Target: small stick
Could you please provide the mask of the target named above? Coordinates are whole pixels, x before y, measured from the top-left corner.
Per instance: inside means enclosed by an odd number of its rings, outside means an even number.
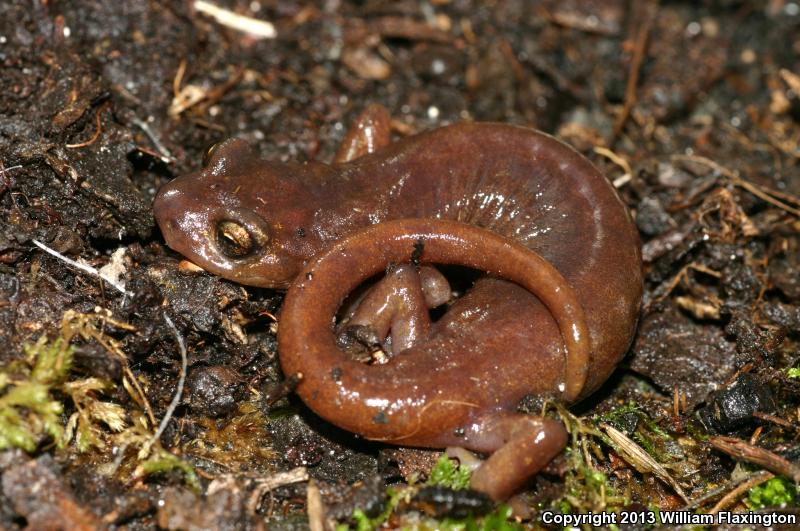
[[[181,90],[182,81],[186,71],[187,65],[187,59],[182,59],[179,65],[174,78],[173,79],[173,96],[176,97],[178,96]]]
[[[187,352],[183,337],[167,313],[164,313],[163,316],[166,323],[171,329],[178,344],[181,357],[181,368],[176,392],[157,430],[142,448],[139,454],[139,458],[142,459],[147,456],[154,443],[159,440],[170,420],[180,401],[184,387],[187,369]]]
[[[754,417],[774,423],[787,428],[795,428],[795,426],[790,422],[784,419],[771,414],[760,412],[754,412],[753,415]]]
[[[66,144],[65,147],[72,149],[86,147],[96,142],[100,136],[102,132],[102,124],[101,120],[102,116],[102,113],[108,105],[106,102],[105,104],[101,105],[99,109],[95,112],[96,131],[89,140],[83,142],[72,144]]]
[[[759,471],[737,487],[724,496],[714,507],[710,509],[709,514],[716,514],[723,509],[729,506],[733,503],[744,493],[756,486],[775,477],[773,473],[766,471]]]
[[[674,384],[673,389],[673,416],[678,417],[680,413],[679,390],[678,384]]]
[[[38,247],[49,254],[86,273],[100,278],[125,295],[130,295],[130,292],[126,291],[124,285],[109,277],[102,273],[94,267],[76,261],[69,258],[40,242],[34,239],[32,242]]]
[[[612,183],[615,188],[619,188],[632,180],[632,169],[626,159],[607,148],[599,146],[595,146],[594,152],[602,156],[607,158],[622,169],[624,173],[621,176],[614,179]]]
[[[306,467],[298,467],[288,471],[279,472],[264,478],[259,478],[255,480],[256,486],[247,502],[247,508],[249,513],[254,514],[257,510],[261,500],[264,494],[282,486],[309,480],[308,472]]]
[[[777,474],[784,475],[796,482],[800,482],[800,467],[784,458],[768,450],[748,444],[747,442],[731,437],[716,436],[709,439],[710,444],[716,449],[733,457],[738,460],[743,460],[760,466]]]
[[[703,165],[730,179],[733,185],[743,188],[757,197],[781,209],[800,217],[800,210],[799,210],[780,200],[777,197],[796,204],[800,205],[800,199],[792,195],[762,187],[757,186],[741,178],[737,172],[723,166],[712,160],[702,156],[690,155],[675,155],[671,158],[675,160],[693,162]]]
[[[626,462],[630,464],[638,471],[652,473],[672,488],[681,498],[687,505],[690,501],[676,480],[668,473],[664,467],[638,445],[624,434],[609,424],[601,423],[600,426],[606,432],[610,439],[614,444],[612,446]]]
[[[309,527],[311,531],[325,531],[326,527],[325,522],[325,508],[318,485],[315,480],[309,480],[307,487],[307,512],[309,523]]]
[[[135,117],[132,121],[135,125],[139,127],[151,141],[158,151],[161,159],[165,163],[175,162],[175,158],[167,148],[163,144],[147,123]]]
[[[796,216],[800,217],[800,210],[792,207],[782,201],[772,197],[770,195],[763,191],[753,184],[744,180],[737,176],[733,176],[731,179],[734,185],[741,187],[763,200],[776,206]]]
[[[652,4],[652,13],[648,13],[644,22],[638,32],[626,87],[623,108],[614,125],[612,136],[612,140],[617,138],[621,132],[636,101],[636,92],[641,66],[645,57],[650,32],[655,19],[658,6],[658,0],[655,0]]]
[[[707,492],[679,509],[681,511],[686,511],[694,509],[719,496],[726,491],[751,480],[756,476],[763,473],[772,474],[765,471],[759,471],[757,473],[730,481],[724,485],[715,488]]]
[[[763,426],[757,426],[750,438],[749,442],[750,443],[748,444],[755,445],[760,437],[763,430]]]
[[[248,34],[254,37],[271,39],[276,37],[277,33],[274,25],[270,22],[240,15],[232,11],[219,7],[213,3],[202,0],[196,0],[193,5],[194,9],[209,16],[222,25]]]

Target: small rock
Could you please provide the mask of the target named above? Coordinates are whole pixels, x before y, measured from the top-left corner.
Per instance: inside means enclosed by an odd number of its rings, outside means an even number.
[[[242,387],[242,381],[238,373],[224,366],[212,366],[210,367],[202,367],[192,370],[188,379],[188,390],[187,397],[193,411],[215,417],[223,416],[232,412],[236,407]]]
[[[264,529],[263,523],[253,516],[247,514],[241,490],[234,485],[209,494],[202,499],[193,493],[189,491],[172,487],[165,489],[158,512],[157,519],[159,527],[164,529],[197,531],[209,529],[214,529],[222,531],[241,529]]]
[[[662,234],[672,228],[675,224],[671,217],[666,211],[661,203],[657,198],[646,197],[638,204],[637,209],[636,224],[640,231],[645,235],[650,237]]]
[[[325,499],[328,509],[327,513],[328,517],[339,520],[349,518],[355,509],[360,509],[369,517],[376,517],[382,512],[385,505],[385,485],[380,475],[373,475],[363,481],[347,487],[334,489]]]
[[[631,362],[631,369],[650,378],[663,392],[671,394],[676,386],[686,397],[689,410],[706,399],[707,395],[715,389],[719,382],[724,381],[735,372],[736,345],[727,339],[721,330],[697,323],[675,308],[670,307],[664,311],[648,315],[642,320],[633,348],[635,355]]]
[[[718,432],[729,432],[749,424],[756,412],[770,413],[776,409],[771,390],[750,373],[740,374],[731,385],[715,394],[709,405],[701,409],[698,413],[701,422],[710,430]]]
[[[36,460],[29,460],[23,463],[24,456],[19,454],[20,464],[11,465],[3,474],[2,479],[3,494],[11,501],[15,511],[27,520],[28,529],[91,531],[105,528],[91,511],[78,504],[62,480],[51,468],[52,458],[44,456]]]

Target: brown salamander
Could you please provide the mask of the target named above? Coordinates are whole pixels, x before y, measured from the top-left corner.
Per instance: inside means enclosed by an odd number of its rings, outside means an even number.
[[[564,447],[567,433],[558,421],[517,413],[517,405],[527,395],[558,397],[573,403],[600,387],[626,352],[634,332],[643,290],[639,238],[626,209],[607,179],[582,155],[546,134],[522,127],[491,123],[460,123],[389,143],[389,116],[382,107],[370,107],[360,118],[332,163],[285,164],[261,160],[243,140],[226,140],[212,149],[202,170],[167,183],[155,199],[154,212],[168,245],[207,270],[243,284],[289,289],[280,317],[279,350],[284,373],[304,375],[296,391],[314,411],[332,423],[368,438],[410,446],[433,447],[457,446],[493,455],[473,474],[472,486],[498,499],[508,497]],[[457,264],[487,272],[434,323],[427,309],[450,299],[448,282],[429,264]],[[350,359],[336,342],[354,330],[392,345],[388,362],[368,364]],[[331,325],[348,292],[391,264],[386,277],[369,290],[350,314],[343,331]]]

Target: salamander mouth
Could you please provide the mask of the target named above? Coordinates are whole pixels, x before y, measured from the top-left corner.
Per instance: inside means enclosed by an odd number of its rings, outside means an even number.
[[[184,211],[174,218],[166,209],[158,210],[156,218],[168,247],[184,256],[191,264],[205,271],[242,284],[275,289],[285,289],[293,279],[292,271],[283,271],[278,258],[272,254],[265,221],[226,210],[218,213],[198,212],[191,213]]]
[[[302,259],[297,258],[281,244],[281,240],[269,221],[251,209],[242,207],[239,201],[229,195],[211,195],[206,186],[198,190],[192,180],[198,177],[194,175],[179,178],[164,185],[156,195],[153,205],[154,216],[166,243],[170,248],[184,256],[199,268],[232,281],[253,286],[281,289],[288,287],[302,266]]]

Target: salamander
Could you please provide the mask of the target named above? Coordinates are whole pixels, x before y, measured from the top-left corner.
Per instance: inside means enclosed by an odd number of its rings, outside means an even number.
[[[241,139],[224,140],[210,151],[202,169],[164,184],[154,201],[154,213],[168,245],[208,271],[243,284],[288,290],[279,321],[278,349],[284,374],[303,374],[296,393],[315,412],[332,423],[367,438],[402,445],[436,448],[455,446],[492,455],[472,475],[472,486],[498,500],[510,496],[564,448],[568,434],[558,420],[518,413],[518,405],[527,396],[579,401],[600,387],[624,355],[634,335],[643,288],[640,243],[629,213],[609,181],[581,154],[551,136],[526,127],[495,123],[458,123],[390,142],[388,111],[374,105],[362,113],[332,162],[281,163],[263,160]],[[463,266],[484,272],[461,297],[453,298],[448,280],[435,267],[436,263]],[[368,362],[355,359],[347,350],[348,339],[389,352]],[[367,279],[383,271],[387,274],[346,311],[341,308],[348,295]],[[445,303],[446,310],[432,322],[429,309]]]

